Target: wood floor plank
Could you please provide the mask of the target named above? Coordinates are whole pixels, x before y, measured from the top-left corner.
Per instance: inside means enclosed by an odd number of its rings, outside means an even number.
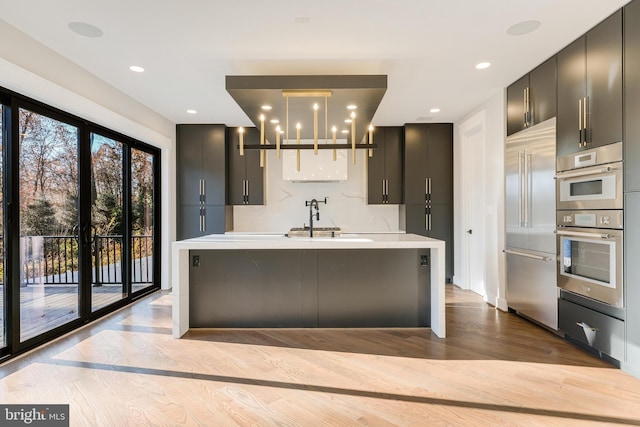
[[[640,381],[567,343],[558,336],[515,315],[498,311],[481,301],[477,295],[447,285],[447,339],[440,339],[424,328],[370,329],[227,329],[191,330],[183,340],[171,338],[171,294],[157,293],[35,351],[0,366],[0,403],[69,403],[72,426],[119,426],[138,425],[161,426],[362,426],[414,426],[437,425],[474,426],[515,426],[640,425]]]

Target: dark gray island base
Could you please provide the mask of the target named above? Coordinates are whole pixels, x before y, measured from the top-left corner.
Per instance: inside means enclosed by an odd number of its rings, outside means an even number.
[[[225,250],[206,249],[189,251],[189,326],[197,328],[348,327],[431,327],[431,315],[429,249],[422,248],[388,249],[269,249]]]

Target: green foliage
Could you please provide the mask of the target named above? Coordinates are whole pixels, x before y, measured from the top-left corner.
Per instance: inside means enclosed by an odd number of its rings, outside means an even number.
[[[58,225],[55,216],[55,210],[53,206],[48,200],[43,197],[38,197],[33,203],[28,205],[26,210],[23,212],[22,225],[23,234],[34,236],[53,235],[58,228]]]

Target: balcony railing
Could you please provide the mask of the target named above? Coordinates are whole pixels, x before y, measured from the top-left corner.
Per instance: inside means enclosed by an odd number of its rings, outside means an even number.
[[[78,263],[78,236],[25,236],[21,238],[22,262],[22,286],[33,284],[58,285],[79,284]],[[92,282],[94,286],[122,283],[122,263],[123,259],[122,236],[118,235],[95,235],[91,241],[92,261]],[[152,258],[153,252],[153,235],[137,235],[132,237],[131,258],[131,282],[135,284],[152,282],[153,278]]]

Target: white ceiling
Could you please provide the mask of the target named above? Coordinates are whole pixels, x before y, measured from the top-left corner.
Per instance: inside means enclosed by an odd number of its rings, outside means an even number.
[[[378,126],[420,121],[454,122],[579,36],[629,0],[421,0],[278,0],[269,2],[242,0],[0,0],[0,18],[175,123],[224,123],[231,126],[250,126],[251,122],[225,90],[225,75],[364,74],[388,74],[388,89],[372,122]],[[538,30],[528,35],[510,36],[505,32],[512,24],[533,19],[543,23]],[[83,37],[69,30],[68,24],[81,21],[103,29],[104,35],[98,38]],[[473,66],[482,61],[492,62],[490,69],[478,71]],[[129,65],[141,65],[146,71],[140,74],[129,71]],[[428,111],[435,106],[442,110],[437,115]],[[197,109],[197,115],[186,114],[187,109]]]

